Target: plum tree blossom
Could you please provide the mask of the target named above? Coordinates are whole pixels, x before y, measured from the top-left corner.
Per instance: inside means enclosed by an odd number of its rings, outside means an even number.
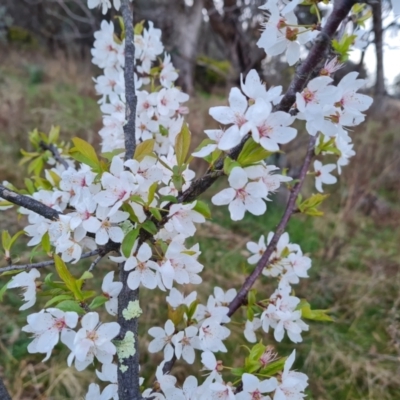
[[[61,341],[65,342],[65,335],[72,329],[76,327],[78,320],[78,314],[74,312],[64,312],[56,308],[49,308],[41,312],[32,314],[27,317],[28,324],[22,328],[23,331],[34,334],[34,340],[28,344],[28,351],[31,353],[46,353],[45,361],[49,359],[53,348],[58,342],[61,335]]]
[[[109,299],[105,304],[105,307],[108,313],[112,315],[116,315],[118,307],[118,296],[121,291],[123,286],[122,282],[113,282],[114,276],[114,270],[106,274],[103,280],[102,286],[101,288],[104,296]]]
[[[31,307],[35,304],[36,300],[36,285],[35,280],[40,277],[40,273],[37,269],[33,269],[28,272],[22,272],[17,275],[13,276],[11,280],[6,287],[10,288],[15,288],[19,287],[23,288],[24,292],[22,295],[23,298],[26,303],[22,305],[19,309],[21,310],[25,310]]]
[[[271,398],[268,396],[264,396],[263,394],[271,392],[275,390],[278,384],[277,380],[275,377],[262,381],[252,374],[244,373],[242,377],[243,387],[243,391],[237,394],[236,397],[237,400],[249,400],[260,399],[267,400]]]
[[[255,215],[262,215],[266,209],[266,205],[263,199],[267,197],[268,192],[263,184],[259,182],[249,182],[245,171],[239,167],[234,167],[230,174],[228,180],[231,187],[220,192],[212,197],[212,202],[216,205],[225,205],[229,204],[229,209],[232,220],[237,221],[243,219],[245,212],[248,211]]]
[[[321,161],[316,160],[314,161],[315,177],[315,185],[316,189],[320,192],[323,192],[322,185],[323,184],[333,184],[337,182],[337,178],[330,173],[332,171],[336,168],[336,164],[330,164],[322,165]]]
[[[75,364],[78,370],[86,368],[92,362],[95,356],[100,362],[109,363],[112,361],[112,357],[116,352],[116,346],[110,341],[117,336],[120,330],[120,325],[116,322],[112,322],[101,324],[99,324],[99,315],[95,312],[90,312],[83,316],[81,322],[82,328],[74,335],[72,351],[68,359],[68,364],[71,365],[75,357],[76,361]]]
[[[175,326],[171,320],[167,320],[165,324],[164,329],[159,327],[150,328],[148,334],[155,338],[150,342],[148,349],[151,353],[157,352],[164,349],[164,360],[167,361],[171,360],[174,354],[174,348],[172,345],[172,341],[175,331]]]

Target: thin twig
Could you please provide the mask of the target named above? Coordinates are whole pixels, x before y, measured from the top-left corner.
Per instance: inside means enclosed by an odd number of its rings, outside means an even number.
[[[67,162],[60,154],[57,148],[54,144],[47,144],[43,141],[40,141],[39,146],[44,150],[49,150],[52,154],[55,160],[62,164],[66,170],[70,167],[69,166]]]
[[[46,261],[35,263],[20,265],[13,265],[6,267],[0,268],[0,273],[17,270],[29,270],[34,268],[36,269],[43,268],[49,266],[54,265],[54,260],[50,260]],[[91,257],[98,254],[104,250],[99,248],[92,251],[85,253],[81,255],[80,259],[83,259]]]
[[[241,306],[246,298],[249,291],[268,263],[271,256],[281,236],[284,232],[289,221],[295,209],[296,200],[303,184],[312,159],[314,155],[314,149],[317,137],[311,136],[308,146],[307,152],[301,169],[298,183],[293,187],[284,213],[278,225],[273,237],[266,250],[253,271],[248,277],[234,299],[232,301],[229,306],[228,316],[232,316],[237,309]]]
[[[135,133],[136,126],[135,122],[136,116],[137,99],[134,79],[135,57],[134,35],[133,26],[133,15],[131,11],[129,1],[127,0],[123,0],[121,4],[121,10],[125,27],[125,62],[124,73],[125,85],[126,107],[126,123],[124,127],[125,143],[125,160],[132,159],[136,148],[136,131]]]
[[[14,204],[21,206],[42,216],[47,219],[55,221],[59,219],[60,213],[56,210],[30,197],[23,195],[17,193],[11,190],[0,184],[0,197]]]
[[[101,260],[104,256],[105,255],[99,255],[92,263],[89,268],[88,271],[91,272]]]

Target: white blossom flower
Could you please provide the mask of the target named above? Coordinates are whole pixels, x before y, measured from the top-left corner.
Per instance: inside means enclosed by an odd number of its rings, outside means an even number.
[[[323,192],[322,185],[323,184],[333,184],[337,182],[337,178],[329,173],[335,169],[336,169],[336,165],[334,164],[330,164],[322,165],[321,161],[316,160],[314,161],[315,179],[315,185],[316,189],[320,192]]]
[[[164,348],[164,360],[167,361],[171,360],[174,354],[174,349],[172,345],[172,339],[175,332],[175,328],[174,324],[171,320],[167,320],[165,324],[164,329],[159,327],[154,327],[150,328],[148,332],[154,339],[149,343],[148,350],[150,353],[154,353],[160,351]]]
[[[231,187],[223,190],[212,197],[212,203],[216,205],[225,205],[229,204],[229,209],[232,220],[237,221],[243,219],[246,210],[255,215],[262,215],[266,210],[266,205],[263,199],[268,195],[265,185],[259,182],[248,182],[247,174],[241,167],[234,167],[229,176],[228,180]]]
[[[38,313],[31,314],[27,318],[28,325],[24,326],[21,330],[34,334],[34,339],[28,346],[28,353],[46,353],[45,361],[49,359],[53,348],[58,343],[61,334],[61,340],[63,343],[66,332],[76,327],[78,320],[78,314],[74,312],[64,312],[55,308],[49,308]]]
[[[198,329],[194,326],[188,326],[184,331],[180,331],[172,337],[172,342],[175,348],[175,354],[177,359],[183,358],[188,364],[193,364],[195,357],[195,353],[194,349],[200,349],[201,347],[200,340],[198,336]]]
[[[247,373],[242,374],[243,389],[240,393],[236,394],[236,400],[270,400],[270,397],[262,394],[271,392],[275,390],[278,385],[278,380],[274,377],[261,381],[254,375]]]
[[[103,295],[109,299],[105,304],[105,307],[108,313],[112,315],[116,315],[118,310],[118,296],[121,291],[123,286],[122,282],[113,282],[114,276],[114,271],[109,271],[111,272],[107,273],[103,279],[102,288]]]
[[[275,392],[274,396],[274,400],[300,400],[306,397],[306,396],[303,392],[308,385],[308,378],[305,374],[293,371],[290,371],[295,359],[295,349],[291,354],[285,362],[284,369],[281,379],[281,382],[278,386]]]
[[[75,364],[78,370],[84,369],[92,362],[95,356],[101,363],[111,363],[112,357],[116,352],[116,346],[110,341],[117,336],[120,330],[120,327],[118,323],[114,322],[99,324],[99,315],[95,312],[90,312],[83,316],[81,322],[82,328],[77,332],[73,339],[73,343],[66,343],[70,347],[72,351],[68,358],[68,365],[70,366],[75,358],[76,359]]]
[[[248,263],[251,264],[255,264],[259,261],[266,250],[265,238],[262,234],[259,239],[258,243],[252,242],[248,242],[246,246],[249,252],[254,253],[254,254],[247,259]]]
[[[22,295],[23,298],[26,303],[22,305],[19,309],[21,310],[25,310],[29,308],[35,304],[36,300],[36,285],[35,280],[40,277],[40,273],[37,269],[33,268],[29,272],[25,272],[25,271],[13,276],[11,280],[7,286],[8,289],[20,287],[23,288],[24,292]]]

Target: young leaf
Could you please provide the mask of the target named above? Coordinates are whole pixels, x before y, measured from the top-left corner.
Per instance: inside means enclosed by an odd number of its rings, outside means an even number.
[[[131,230],[124,238],[121,246],[121,250],[123,254],[128,259],[130,255],[134,245],[139,233],[139,228],[138,228]]]
[[[50,307],[52,305],[60,302],[66,300],[74,300],[74,297],[69,294],[63,294],[56,296],[49,300],[44,306],[44,308]]]
[[[77,160],[91,167],[94,172],[101,172],[100,162],[97,156],[95,149],[89,143],[82,139],[76,137],[72,139],[75,146],[69,152],[72,157]]]
[[[259,144],[257,143],[250,137],[246,142],[241,152],[238,157],[237,161],[241,166],[245,166],[253,164],[261,161],[266,159],[273,153],[266,150]]]
[[[152,154],[154,149],[155,139],[149,139],[142,142],[137,145],[135,151],[134,156],[133,158],[138,161],[142,161],[144,157]]]
[[[149,220],[147,220],[140,226],[148,232],[153,235],[156,235],[158,231],[157,228],[153,222]]]
[[[109,299],[104,296],[98,296],[94,298],[90,304],[89,307],[90,310],[93,310],[105,304]]]
[[[309,319],[309,320],[322,321],[333,322],[333,319],[327,314],[331,311],[329,310],[312,310],[310,305],[306,300],[302,299],[296,309],[301,310],[301,314],[302,318]]]
[[[233,168],[237,167],[241,167],[241,166],[238,162],[233,160],[229,157],[227,155],[224,160],[224,164],[223,169],[225,174],[228,175],[229,175]]]
[[[189,149],[191,140],[191,136],[190,132],[186,123],[184,123],[181,132],[176,136],[175,145],[175,149],[177,162],[178,166],[179,166],[183,165],[186,159]]]
[[[210,219],[211,217],[211,212],[207,203],[203,202],[204,201],[197,200],[196,204],[193,208],[193,210],[198,212],[204,216],[205,218]]]
[[[68,289],[72,292],[77,300],[82,300],[81,295],[81,293],[77,285],[76,280],[72,275],[68,269],[64,262],[58,255],[54,255],[55,265],[58,274],[61,279],[65,284]]]
[[[85,312],[84,311],[80,305],[80,303],[76,301],[72,300],[64,300],[58,304],[56,308],[66,312],[67,311],[73,311],[79,314],[83,314]]]

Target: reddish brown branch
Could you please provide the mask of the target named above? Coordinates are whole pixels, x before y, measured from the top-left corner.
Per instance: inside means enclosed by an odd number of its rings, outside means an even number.
[[[229,311],[228,316],[232,316],[243,303],[246,298],[248,293],[263,270],[267,265],[272,254],[282,234],[284,233],[288,223],[295,209],[295,205],[297,197],[301,189],[310,166],[314,153],[314,149],[317,138],[312,136],[309,142],[307,152],[300,172],[299,181],[293,188],[290,195],[285,211],[278,225],[274,235],[266,250],[253,271],[248,277],[234,299],[232,301],[229,306]]]

